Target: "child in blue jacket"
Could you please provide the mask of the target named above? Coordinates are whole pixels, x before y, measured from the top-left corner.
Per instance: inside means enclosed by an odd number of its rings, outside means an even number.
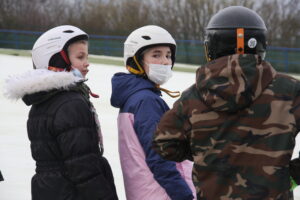
[[[165,102],[161,97],[161,89],[173,96],[170,91],[160,88],[160,85],[166,82],[172,76],[172,69],[175,59],[176,45],[175,41],[169,33],[164,29],[158,26],[148,25],[140,28],[132,32],[128,37],[124,45],[124,58],[127,69],[131,73],[118,73],[113,76],[112,81],[112,89],[111,104],[115,107],[120,108],[120,112],[118,117],[119,149],[126,194],[127,200],[139,200],[143,199],[150,200],[190,200],[194,199],[195,190],[191,178],[192,163],[187,160],[181,163],[163,160],[152,148],[152,138],[157,124],[162,116],[169,108]]]

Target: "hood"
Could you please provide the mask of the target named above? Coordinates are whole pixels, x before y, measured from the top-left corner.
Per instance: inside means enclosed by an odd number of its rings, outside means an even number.
[[[112,90],[111,101],[111,105],[117,108],[121,108],[126,102],[129,97],[136,92],[141,90],[148,89],[152,90],[160,95],[161,93],[157,88],[156,90],[155,84],[148,80],[143,78],[142,76],[132,74],[122,73],[116,73],[112,78]]]
[[[4,94],[8,99],[17,100],[26,96],[36,95],[33,99],[37,100],[41,98],[45,98],[45,95],[52,91],[64,89],[68,89],[76,85],[76,83],[84,81],[84,79],[74,76],[72,72],[58,72],[50,71],[46,69],[37,69],[35,70],[31,70],[24,73],[25,74],[11,76],[6,80],[4,88]]]
[[[213,110],[218,111],[235,112],[249,106],[253,101],[259,97],[264,90],[273,80],[276,74],[276,72],[269,63],[260,60],[258,56],[250,54],[242,55],[234,55],[222,57],[210,62],[197,70],[196,86],[200,96],[207,106],[211,107]]]

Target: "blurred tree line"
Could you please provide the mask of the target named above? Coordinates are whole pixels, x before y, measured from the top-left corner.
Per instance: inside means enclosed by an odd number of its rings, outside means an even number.
[[[43,31],[58,25],[67,24],[78,26],[90,34],[127,36],[133,30],[143,25],[154,24],[164,27],[177,39],[203,40],[205,28],[212,15],[222,8],[232,5],[241,5],[255,10],[264,20],[268,29],[268,37],[269,45],[275,46],[294,47],[300,47],[300,0],[263,0],[265,1],[245,0],[29,0],[0,0],[0,29],[15,29],[20,30]]]

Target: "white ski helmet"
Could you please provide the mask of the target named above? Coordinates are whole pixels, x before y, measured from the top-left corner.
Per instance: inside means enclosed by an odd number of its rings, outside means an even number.
[[[33,64],[35,69],[48,69],[49,66],[54,65],[59,65],[57,66],[52,66],[59,68],[69,70],[70,66],[70,63],[66,49],[70,43],[79,40],[88,40],[88,36],[85,32],[78,28],[70,25],[63,25],[51,29],[42,34],[37,40],[34,45],[32,51],[32,56]]]
[[[172,55],[171,54],[172,61],[172,65],[174,65],[175,59],[176,47],[176,43],[174,39],[168,31],[158,26],[154,25],[148,25],[139,28],[133,31],[127,38],[124,44],[124,63],[128,70],[133,73],[140,74],[144,74],[143,69],[140,69],[140,63],[140,59],[139,57],[142,52],[147,48],[159,45],[165,45],[170,47]],[[131,63],[138,65],[138,69],[136,66],[129,66],[130,64]],[[132,68],[136,68],[132,70],[129,69]]]

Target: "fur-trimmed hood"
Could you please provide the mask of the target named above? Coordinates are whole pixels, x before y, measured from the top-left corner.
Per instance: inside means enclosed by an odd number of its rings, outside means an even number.
[[[57,89],[67,89],[77,84],[76,83],[84,81],[85,79],[76,76],[71,72],[56,72],[50,71],[46,69],[37,69],[35,70],[31,70],[19,75],[9,76],[5,83],[4,90],[4,95],[8,98],[13,100],[17,100],[24,97],[24,96],[40,92],[45,92]]]

